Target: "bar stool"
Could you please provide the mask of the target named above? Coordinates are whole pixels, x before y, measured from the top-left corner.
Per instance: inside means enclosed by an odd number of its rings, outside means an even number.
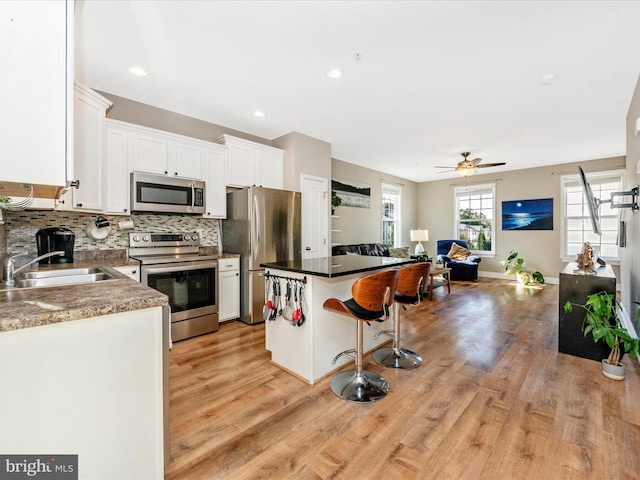
[[[406,309],[406,305],[419,305],[424,297],[428,282],[431,263],[427,262],[421,262],[400,269],[394,299],[395,303],[394,307],[393,330],[386,330],[378,332],[374,338],[382,334],[386,334],[393,338],[393,344],[391,348],[383,348],[376,350],[373,354],[373,358],[377,363],[386,367],[401,369],[411,369],[416,368],[422,364],[422,360],[419,354],[404,348],[400,348],[400,305]]]
[[[352,298],[343,302],[335,298],[329,298],[323,303],[323,308],[334,313],[347,316],[357,321],[357,338],[356,348],[342,352],[333,359],[334,364],[340,356],[345,355],[355,359],[355,371],[347,371],[336,374],[331,381],[331,389],[336,395],[345,400],[358,403],[367,403],[376,401],[386,396],[389,391],[389,384],[384,378],[376,373],[363,370],[363,323],[376,320],[389,315],[389,308],[392,304],[398,276],[398,270],[391,270],[367,276],[355,281],[352,287]]]

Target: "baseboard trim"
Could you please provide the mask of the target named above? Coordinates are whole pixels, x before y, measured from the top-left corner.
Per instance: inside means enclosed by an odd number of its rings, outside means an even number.
[[[493,278],[516,282],[515,276],[506,275],[505,273],[485,271],[478,271],[478,276],[481,277]],[[545,283],[552,284],[559,284],[559,277],[545,277]]]

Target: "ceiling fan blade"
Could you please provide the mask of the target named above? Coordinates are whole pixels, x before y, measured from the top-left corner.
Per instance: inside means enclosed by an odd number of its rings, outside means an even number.
[[[479,165],[477,165],[477,169],[478,168],[494,167],[499,166],[506,165],[506,162],[500,162],[498,163],[491,163]]]
[[[453,169],[456,167],[448,166],[436,166],[433,168],[440,168]]]
[[[475,167],[475,166],[479,166],[477,165],[483,160],[480,158],[476,158],[472,160],[467,161],[470,163]]]

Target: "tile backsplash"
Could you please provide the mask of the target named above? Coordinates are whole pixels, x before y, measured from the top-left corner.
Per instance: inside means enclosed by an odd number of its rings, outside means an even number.
[[[218,219],[206,219],[198,216],[174,215],[133,214],[128,217],[103,215],[110,223],[110,234],[103,240],[95,240],[88,236],[86,232],[87,225],[95,221],[99,215],[70,212],[44,211],[31,211],[13,212],[3,211],[4,225],[0,225],[0,251],[2,255],[13,254],[26,250],[36,252],[35,234],[39,229],[53,227],[64,227],[73,231],[75,236],[75,251],[82,251],[122,249],[128,247],[129,232],[198,232],[203,246],[218,246],[219,224]],[[117,223],[126,219],[132,219],[134,226],[134,230],[120,230]]]

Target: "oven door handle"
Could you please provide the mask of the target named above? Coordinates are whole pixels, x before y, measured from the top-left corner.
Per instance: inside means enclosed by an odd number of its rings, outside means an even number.
[[[197,262],[197,264],[189,265],[184,265],[180,266],[175,264],[168,266],[160,266],[156,267],[148,266],[143,267],[146,274],[150,274],[169,273],[185,271],[201,270],[209,268],[216,268],[218,263],[214,262],[212,263],[206,262]]]

